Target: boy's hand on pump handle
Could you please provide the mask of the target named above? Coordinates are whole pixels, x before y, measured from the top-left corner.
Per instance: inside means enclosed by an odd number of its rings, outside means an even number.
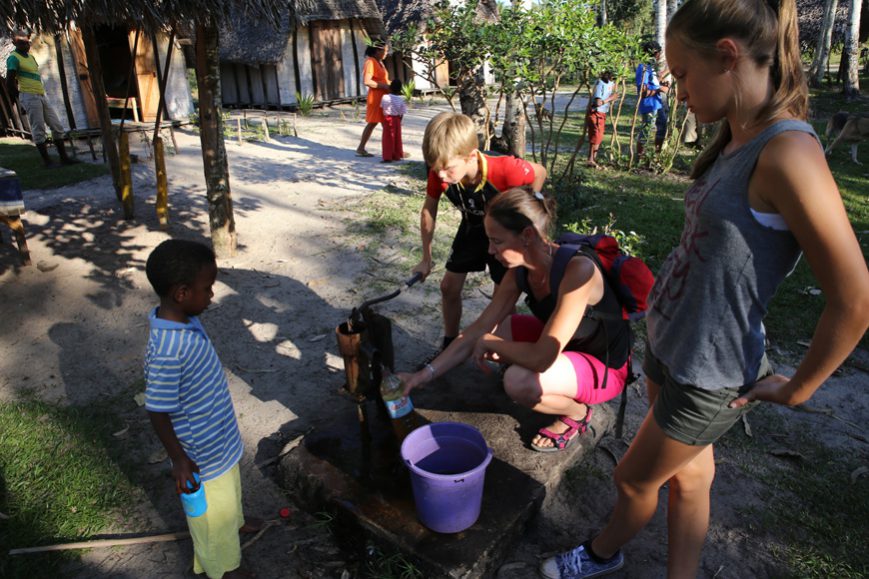
[[[425,280],[431,272],[433,267],[433,264],[431,260],[422,260],[419,264],[412,269],[412,273],[420,273],[422,276],[421,281],[425,281]]]

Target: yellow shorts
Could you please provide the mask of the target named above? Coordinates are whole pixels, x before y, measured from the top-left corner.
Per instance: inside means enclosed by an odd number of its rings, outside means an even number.
[[[194,548],[194,573],[199,574],[205,572],[210,579],[220,579],[224,573],[237,569],[241,564],[241,551],[239,530],[244,524],[244,517],[241,499],[241,483],[239,466],[237,464],[228,471],[219,477],[204,483],[207,506],[206,513],[198,517],[186,517]]]

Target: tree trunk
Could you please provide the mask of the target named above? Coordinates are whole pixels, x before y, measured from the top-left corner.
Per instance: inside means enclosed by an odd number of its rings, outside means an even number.
[[[107,103],[107,94],[104,86],[102,68],[95,34],[92,26],[83,26],[82,31],[82,37],[85,48],[90,79],[98,112],[104,152],[112,174],[117,198],[121,201],[121,183],[120,160]],[[124,215],[128,219],[132,219],[133,215]]]
[[[862,0],[851,0],[850,5],[849,25],[845,47],[843,51],[843,58],[847,58],[847,63],[844,87],[844,93],[847,98],[854,98],[858,96],[860,92],[859,81],[859,55],[860,49],[859,34],[862,5]]]
[[[674,15],[680,4],[680,0],[667,0],[667,14],[666,18],[668,22],[672,17]]]
[[[656,40],[662,48],[665,46],[665,36],[667,24],[667,0],[657,0],[656,5]]]
[[[827,70],[832,36],[838,4],[838,0],[826,0],[824,16],[821,29],[818,38],[816,51],[809,72],[809,82],[811,86],[820,88]]]
[[[522,110],[523,105],[518,93],[511,93],[506,95],[504,123],[502,129],[502,137],[506,145],[507,151],[510,154],[519,158],[524,158],[526,150],[526,134],[525,116]]]
[[[470,117],[474,122],[477,128],[479,147],[483,150],[488,149],[492,133],[488,116],[488,110],[485,100],[485,85],[484,70],[482,66],[470,73],[461,75],[458,82],[458,89],[462,113]]]
[[[608,21],[607,8],[607,0],[600,0],[599,14],[598,19],[598,23],[600,27],[605,27]]]
[[[215,24],[197,24],[195,45],[196,63],[196,72],[199,95],[199,112],[200,132],[209,214],[209,221],[214,251],[218,257],[228,257],[234,255],[236,248],[236,236],[227,159],[223,133],[219,60],[219,33]]]

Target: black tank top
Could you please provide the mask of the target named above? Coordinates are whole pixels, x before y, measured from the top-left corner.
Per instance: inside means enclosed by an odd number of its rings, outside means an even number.
[[[538,300],[530,289],[527,279],[528,270],[523,267],[517,268],[517,285],[526,295],[525,303],[536,317],[546,323],[553,313],[557,304],[558,293],[567,263],[578,253],[589,258],[601,272],[604,280],[604,293],[599,303],[593,306],[589,305],[576,331],[564,350],[587,353],[606,363],[611,368],[621,368],[627,361],[630,349],[630,327],[627,320],[622,319],[622,308],[603,271],[592,249],[565,246],[560,246],[554,257],[550,275],[550,294]],[[596,317],[595,313],[601,313],[601,318]]]

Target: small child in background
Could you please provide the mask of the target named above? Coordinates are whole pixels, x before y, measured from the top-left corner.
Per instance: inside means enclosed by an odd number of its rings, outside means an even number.
[[[160,298],[160,305],[149,314],[150,332],[145,363],[146,407],[152,424],[172,463],[172,472],[178,494],[199,489],[192,473],[198,473],[205,488],[207,511],[199,517],[186,517],[194,548],[194,573],[206,573],[210,579],[254,577],[252,573],[242,570],[239,532],[253,532],[261,528],[261,521],[245,521],[241,501],[241,482],[238,464],[244,450],[225,374],[217,354],[198,317],[210,304],[217,272],[215,253],[208,247],[193,241],[167,240],[154,249],[146,263],[147,278]]]
[[[403,88],[402,82],[397,79],[390,83],[390,94],[384,95],[381,101],[381,105],[384,114],[382,146],[382,162],[400,161],[405,157],[402,144],[401,121],[407,109],[405,100],[401,93]]]
[[[611,72],[603,71],[595,85],[594,92],[588,106],[586,121],[589,144],[588,166],[598,168],[599,166],[596,161],[596,155],[604,137],[606,116],[611,102],[617,99],[619,95],[615,92]]]

